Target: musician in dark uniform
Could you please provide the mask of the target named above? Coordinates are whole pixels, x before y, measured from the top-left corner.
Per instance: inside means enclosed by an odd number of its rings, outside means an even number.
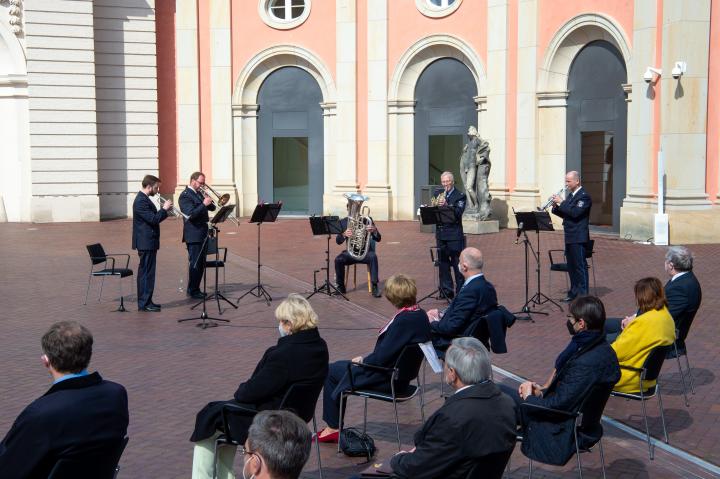
[[[190,218],[184,219],[182,242],[186,243],[189,260],[189,266],[188,281],[186,293],[193,298],[202,299],[204,294],[199,287],[204,273],[207,247],[206,239],[208,232],[209,211],[215,211],[215,206],[211,198],[201,191],[205,184],[205,174],[198,171],[191,175],[189,184],[179,197],[180,210]]]
[[[335,259],[336,288],[343,294],[346,294],[345,275],[345,267],[359,263],[369,265],[370,270],[372,295],[378,299],[382,296],[378,287],[379,275],[378,259],[376,253],[376,243],[381,241],[381,234],[370,217],[371,223],[367,228],[370,233],[368,252],[363,260],[359,261],[352,257],[346,250],[339,254]],[[341,219],[341,226],[343,233],[336,235],[336,243],[340,245],[347,242],[348,238],[352,237],[352,231],[348,226],[348,217]],[[350,210],[350,202],[348,202],[348,213]]]
[[[443,189],[437,190],[434,194],[434,202],[439,206],[446,206],[452,208],[455,220],[454,224],[436,225],[436,237],[439,259],[440,288],[444,296],[451,300],[464,284],[464,278],[461,274],[458,266],[460,253],[465,248],[462,218],[466,203],[466,194],[454,188],[454,176],[451,172],[447,171],[441,174],[441,182]],[[454,272],[455,284],[454,288],[450,270],[451,266]]]
[[[172,206],[172,201],[166,201],[159,211],[149,197],[154,196],[158,193],[160,185],[160,179],[152,175],[146,175],[142,181],[142,190],[138,192],[133,204],[133,216],[132,249],[138,250],[139,262],[137,281],[138,311],[160,311],[161,306],[152,302],[155,279],[156,257],[160,244],[160,229],[159,225],[168,215],[168,211]]]
[[[557,194],[552,197],[553,204],[552,213],[563,218],[563,223],[565,243],[565,253],[571,287],[567,297],[562,301],[569,302],[578,296],[588,295],[588,269],[585,255],[587,244],[589,240],[589,220],[592,203],[590,195],[582,188],[580,174],[576,171],[570,171],[565,175],[566,196],[564,200]]]

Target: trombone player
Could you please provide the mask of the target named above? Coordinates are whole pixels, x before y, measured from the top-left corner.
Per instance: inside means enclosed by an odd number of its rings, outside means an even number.
[[[207,247],[206,239],[208,234],[209,211],[215,211],[215,205],[212,199],[204,192],[205,182],[205,174],[197,170],[190,177],[190,182],[180,195],[179,200],[180,209],[187,217],[183,217],[183,236],[182,241],[186,243],[189,259],[189,273],[186,294],[197,299],[203,299],[205,293],[201,292],[200,285],[204,272]]]

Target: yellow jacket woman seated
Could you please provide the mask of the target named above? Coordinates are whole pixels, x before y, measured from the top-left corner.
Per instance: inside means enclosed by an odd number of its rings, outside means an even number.
[[[621,369],[621,378],[614,389],[620,392],[639,392],[640,386],[639,377],[640,373],[622,368],[626,366],[641,368],[653,347],[671,345],[675,339],[675,325],[673,319],[668,310],[667,303],[662,284],[658,278],[643,278],[636,283],[634,291],[638,309],[637,315],[625,318],[622,323],[623,331],[612,344],[617,356]],[[656,381],[643,381],[643,387],[646,389],[655,385]]]

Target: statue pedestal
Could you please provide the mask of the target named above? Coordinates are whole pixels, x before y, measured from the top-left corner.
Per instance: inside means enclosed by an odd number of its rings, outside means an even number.
[[[464,234],[480,234],[499,233],[499,221],[494,219],[481,220],[479,214],[464,214],[462,220]]]

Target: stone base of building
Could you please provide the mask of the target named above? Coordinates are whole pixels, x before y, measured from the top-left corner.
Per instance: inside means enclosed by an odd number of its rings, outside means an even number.
[[[51,196],[33,197],[31,205],[32,217],[32,221],[37,223],[54,222],[71,222],[100,221],[100,216],[99,199],[98,195],[82,195],[80,196]]]
[[[362,193],[370,198],[367,203],[363,204],[368,206],[370,210],[370,215],[374,220],[381,221],[386,221],[392,218],[391,210],[392,198],[390,187],[386,185],[372,185],[368,184]]]
[[[709,209],[690,211],[668,210],[670,244],[697,244],[720,243],[720,207],[714,207]],[[622,206],[621,210],[620,227],[620,238],[636,241],[646,241],[652,238],[654,234],[654,215],[658,210],[653,207]]]
[[[480,220],[478,214],[464,214],[462,220],[463,230],[465,234],[474,234],[474,235],[495,233],[499,232],[499,221],[496,219],[492,219]]]

